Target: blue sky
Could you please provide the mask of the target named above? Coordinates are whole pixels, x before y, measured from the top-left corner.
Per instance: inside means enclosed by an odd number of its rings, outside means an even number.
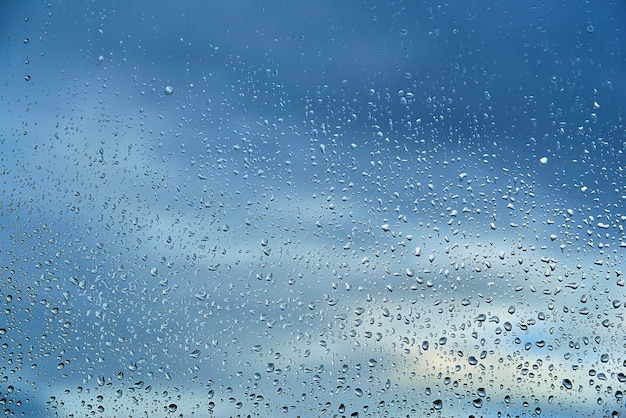
[[[111,2],[108,8],[88,3],[66,9],[56,5],[6,5],[2,24],[4,81],[0,109],[6,118],[0,135],[3,182],[0,202],[3,320],[4,395],[15,414],[81,415],[101,404],[101,416],[231,415],[248,413],[262,416],[334,413],[386,414],[433,414],[440,399],[443,414],[609,415],[624,406],[616,396],[623,368],[624,174],[624,34],[618,24],[626,12],[620,3],[587,9],[568,6],[566,20],[559,4],[497,3],[489,8],[353,1],[348,4],[276,2],[252,5],[241,2],[215,2],[210,7],[166,2],[148,8],[137,2]]]

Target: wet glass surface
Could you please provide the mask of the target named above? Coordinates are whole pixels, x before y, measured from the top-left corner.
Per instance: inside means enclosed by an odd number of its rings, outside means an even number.
[[[5,416],[268,416],[610,416],[624,416],[626,372],[624,317],[625,199],[626,5],[622,2],[572,4],[568,2],[491,2],[487,4],[387,1],[144,2],[131,0],[102,2],[3,2],[0,6],[0,115],[0,406]]]

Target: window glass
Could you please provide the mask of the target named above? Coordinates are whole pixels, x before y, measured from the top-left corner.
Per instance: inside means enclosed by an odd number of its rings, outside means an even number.
[[[4,416],[204,417],[213,416],[468,416],[625,416],[626,334],[624,329],[626,226],[626,139],[624,123],[626,88],[625,2],[539,2],[330,1],[110,1],[0,3],[0,24],[0,407]]]

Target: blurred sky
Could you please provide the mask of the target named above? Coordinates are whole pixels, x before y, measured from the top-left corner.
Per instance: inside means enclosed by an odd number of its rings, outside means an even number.
[[[287,415],[496,416],[609,416],[623,409],[624,349],[624,173],[625,3],[508,2],[444,5],[430,2],[220,1],[205,3],[112,1],[71,4],[3,2],[0,14],[2,76],[0,150],[2,170],[0,241],[2,318],[3,408],[16,415],[178,416]]]

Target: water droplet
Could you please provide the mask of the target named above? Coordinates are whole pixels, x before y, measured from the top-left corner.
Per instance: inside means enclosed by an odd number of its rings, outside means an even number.
[[[562,383],[565,388],[566,389],[571,390],[573,386],[571,381],[569,379],[565,378],[562,381]]]
[[[169,85],[165,87],[164,91],[166,95],[172,95],[174,92],[174,88],[171,86]]]

